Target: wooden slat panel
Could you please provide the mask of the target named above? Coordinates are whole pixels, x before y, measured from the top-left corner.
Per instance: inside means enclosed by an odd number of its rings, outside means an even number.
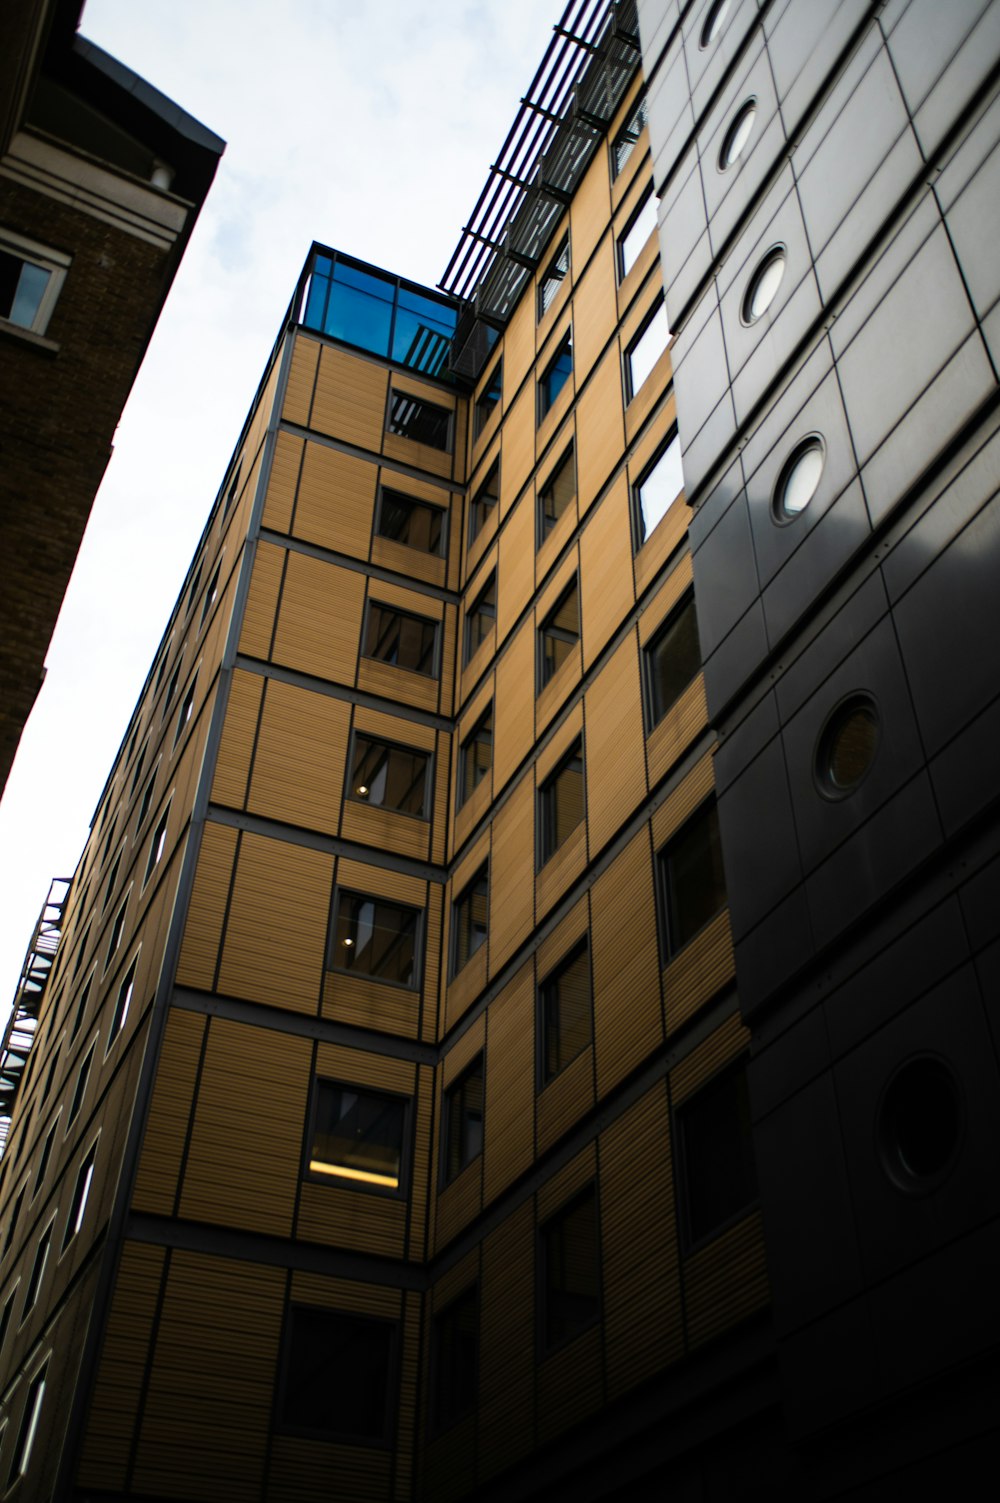
[[[371,585],[370,598],[380,604],[398,608],[423,617],[430,620],[441,621],[445,613],[445,603],[439,599],[410,588],[381,580],[374,580]]]
[[[436,1252],[440,1250],[479,1213],[482,1207],[482,1180],[483,1160],[480,1154],[460,1172],[455,1179],[440,1191],[437,1198],[435,1235],[436,1241]]]
[[[327,972],[324,978],[322,1012],[324,1018],[411,1038],[417,1037],[419,1018],[419,993],[366,978]]]
[[[589,385],[582,394],[577,409],[577,450],[578,499],[581,515],[586,511],[621,460],[624,449],[624,428],[622,410],[620,369],[617,348],[614,344],[593,374]]]
[[[148,1119],[146,1124],[132,1202],[133,1210],[172,1216],[181,1160],[186,1142],[195,1081],[206,1025],[204,1017],[172,1008],[168,1017]]]
[[[339,889],[348,889],[393,900],[419,908],[424,909],[427,898],[427,885],[424,879],[411,876],[404,872],[379,866],[370,866],[364,863],[344,858],[340,861],[337,873],[337,885]]]
[[[489,1477],[528,1453],[533,1447],[535,1360],[535,1240],[533,1206],[530,1199],[513,1212],[483,1243],[479,1389],[480,1478]]]
[[[238,836],[235,829],[205,822],[191,898],[188,908],[176,976],[177,984],[212,990]]]
[[[363,559],[368,559],[372,531],[377,472],[376,463],[346,454],[322,444],[313,442],[306,445],[295,511],[294,535],[318,545]]]
[[[437,734],[437,748],[434,769],[434,800],[432,812],[432,843],[430,859],[436,863],[443,863],[446,856],[446,838],[450,822],[448,818],[448,802],[451,783],[451,756],[453,737],[444,731]],[[484,779],[483,783],[491,783],[491,779]]]
[[[320,349],[319,342],[306,336],[301,332],[296,333],[282,416],[285,420],[303,426],[308,426],[313,387]]]
[[[403,1256],[406,1225],[406,1206],[404,1201],[380,1197],[336,1185],[309,1182],[302,1185],[296,1236],[307,1241],[317,1242],[326,1246],[396,1258]]]
[[[345,701],[272,679],[268,681],[247,807],[256,814],[329,834],[337,833],[349,731],[350,705]]]
[[[427,942],[425,954],[423,983],[424,1011],[422,1036],[425,1041],[438,1041],[442,1000],[441,991],[441,976],[444,959],[442,940],[444,901],[444,889],[442,884],[431,882],[428,886],[428,900],[426,916],[426,928]]]
[[[707,703],[703,675],[699,673],[650,734],[647,741],[647,752],[650,786],[654,786],[680,758],[691,743],[708,725]]]
[[[635,634],[631,631],[587,691],[585,703],[587,802],[591,850],[595,855],[622,825],[646,795],[646,775],[639,661]]]
[[[743,1023],[738,1012],[734,1011],[732,1015],[670,1073],[670,1088],[674,1107],[678,1106],[710,1078],[749,1046],[750,1033]]]
[[[582,936],[587,933],[589,925],[589,900],[585,894],[574,906],[551,933],[541,942],[536,954],[536,972],[539,982],[543,981]]]
[[[361,356],[325,345],[321,354],[310,421],[313,429],[374,451],[378,451],[385,420],[388,371]]]
[[[324,679],[353,684],[358,649],[364,593],[364,575],[303,554],[291,552],[289,558],[274,646],[274,661]]]
[[[291,1301],[322,1308],[342,1310],[385,1319],[397,1319],[401,1312],[402,1291],[384,1285],[329,1277],[325,1275],[298,1270],[293,1273],[291,1284]]]
[[[237,669],[233,673],[212,788],[212,802],[238,809],[244,808],[264,680],[262,676]]]
[[[609,220],[611,212],[608,165],[605,150],[598,150],[581,181],[574,192],[570,212],[572,247],[571,253],[574,266],[583,268]]]
[[[424,1260],[427,1255],[425,1240],[427,1216],[427,1195],[434,1149],[432,1142],[432,1117],[434,1086],[434,1070],[427,1065],[418,1068],[418,1086],[416,1100],[414,1104],[413,1151],[411,1166],[411,1219],[409,1257],[415,1260]]]
[[[214,1018],[211,1023],[194,1112],[189,1149],[182,1190],[181,1215],[195,1220],[287,1236],[291,1233],[296,1188],[300,1172],[310,1070],[311,1042],[299,1037]]]
[[[458,617],[457,606],[449,604],[445,608],[442,627],[442,647],[439,702],[438,706],[440,713],[452,716],[455,712],[454,695],[455,691],[456,636]]]
[[[596,1143],[592,1141],[568,1163],[546,1181],[538,1190],[536,1200],[537,1218],[539,1225],[572,1199],[575,1194],[595,1178],[597,1171],[597,1152]]]
[[[262,525],[268,529],[287,534],[290,529],[293,508],[303,447],[303,440],[281,431],[277,437],[262,518]]]
[[[495,816],[493,824],[489,903],[489,972],[494,976],[528,934],[534,921],[534,893],[532,880],[534,861],[534,779],[528,771]]]
[[[371,562],[375,565],[430,583],[440,588],[446,585],[446,558],[426,552],[375,534],[371,540]],[[445,517],[444,526],[448,525]]]
[[[534,584],[535,502],[530,488],[523,496],[512,513],[500,537],[497,609],[497,642],[501,643],[509,633],[530,599]]]
[[[599,1408],[603,1400],[603,1389],[601,1327],[597,1325],[541,1362],[538,1369],[538,1438],[541,1443],[578,1423]]]
[[[489,1125],[484,1164],[484,1200],[486,1205],[532,1164],[534,1147],[533,1116],[535,1089],[535,993],[533,964],[529,961],[490,1005],[487,1017],[487,1043],[489,1064],[485,1082],[485,1119]]]
[[[582,279],[577,282],[573,292],[574,363],[578,388],[582,384],[602,349],[612,334],[617,323],[616,283],[614,249],[611,233],[606,233],[593,255]]]
[[[394,1496],[401,1503],[408,1503],[412,1495],[412,1481],[417,1409],[422,1297],[417,1291],[408,1291],[404,1297],[404,1309],[400,1364],[400,1392],[398,1425],[396,1437]]]
[[[660,995],[660,974],[651,855],[647,830],[643,828],[594,885],[592,895],[592,922],[595,1007],[594,1023],[599,1095],[603,1095],[663,1041],[663,1026]]]
[[[539,1154],[544,1153],[594,1104],[594,1069],[593,1048],[591,1044],[540,1092],[537,1099],[537,1133]]]
[[[639,620],[639,636],[641,645],[645,647],[693,581],[692,558],[690,552],[686,552],[667,576],[651,601],[643,610]]]
[[[333,860],[328,854],[246,832],[242,839],[218,983],[224,992],[295,1011],[315,1014],[319,998],[331,891]]]
[[[336,1479],[336,1496],[362,1503],[377,1503],[390,1497],[392,1452],[378,1449],[366,1449],[333,1442],[279,1434],[274,1437],[270,1455],[266,1495],[267,1503],[330,1503],[332,1479]]]
[[[584,819],[570,834],[537,875],[536,880],[536,919],[539,923],[544,916],[562,896],[583,871],[587,863],[587,824]]]
[[[423,1497],[436,1503],[446,1503],[471,1495],[476,1475],[476,1435],[477,1415],[473,1413],[438,1437],[427,1442],[423,1455],[422,1484]]]
[[[316,1068],[318,1076],[342,1082],[400,1094],[413,1095],[416,1082],[416,1066],[411,1062],[363,1050],[321,1042],[318,1046]]]
[[[435,730],[415,720],[381,712],[359,704],[354,711],[354,727],[356,731],[392,741],[398,744],[432,752],[435,750]]]
[[[714,768],[711,752],[703,757],[653,815],[652,826],[654,843],[657,851],[711,793],[714,787]]]
[[[433,712],[438,711],[439,679],[367,658],[363,656],[358,663],[357,684],[360,691],[377,695],[394,704],[405,704]]]
[[[584,666],[588,669],[634,605],[631,530],[628,488],[624,474],[620,474],[581,536],[581,608]]]
[[[770,1298],[760,1213],[756,1212],[685,1261],[683,1272],[690,1346],[696,1347],[766,1305]]]
[[[504,390],[506,397],[504,412],[504,428],[506,432],[512,398],[532,365],[535,353],[536,312],[533,300],[524,296],[518,304],[507,326],[503,336],[502,350],[504,362]]]
[[[735,969],[728,907],[720,913],[680,951],[663,971],[663,985],[668,1033],[678,1028],[726,984],[734,979]]]
[[[534,734],[535,634],[530,618],[509,643],[496,668],[496,698],[495,702],[493,787],[495,792],[499,791],[531,748]]]
[[[429,853],[430,821],[347,798],[344,803],[341,832],[345,839],[376,847],[382,850],[426,860]]]
[[[389,459],[447,478],[452,475],[453,461],[452,454],[412,440],[404,436],[386,432],[383,437],[382,452]],[[432,399],[440,406],[440,395],[436,390]],[[395,388],[397,378],[394,372],[393,383]]]
[[[250,586],[245,608],[239,642],[239,653],[266,660],[269,656],[285,554],[284,550],[275,545],[261,542],[257,546]]]
[[[501,489],[500,512],[502,518],[506,515],[529,478],[535,459],[535,399],[534,380],[529,380],[504,418],[502,433],[501,464]]]

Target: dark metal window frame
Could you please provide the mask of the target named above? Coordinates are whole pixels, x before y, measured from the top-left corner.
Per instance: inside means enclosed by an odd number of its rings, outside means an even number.
[[[674,1145],[674,1161],[677,1184],[678,1220],[681,1248],[685,1256],[693,1254],[715,1241],[727,1231],[744,1220],[759,1204],[759,1192],[716,1224],[696,1238],[692,1236],[690,1198],[690,1178],[685,1120],[694,1105],[711,1090],[715,1089],[730,1075],[734,1075],[741,1071],[745,1074],[749,1058],[748,1053],[742,1053],[735,1058],[729,1060],[705,1080],[680,1103],[671,1108],[671,1140]]]
[[[389,813],[398,814],[405,818],[416,819],[426,822],[430,821],[433,796],[433,774],[434,754],[421,748],[406,745],[365,730],[355,725],[350,736],[346,766],[347,770],[347,791],[344,797],[365,807],[377,808]],[[362,739],[391,751],[398,751],[412,757],[421,757],[425,760],[424,783],[419,814],[387,804],[372,804],[370,800],[359,796],[353,791],[358,742]]]
[[[399,1404],[401,1343],[399,1320],[341,1308],[315,1307],[290,1298],[284,1308],[279,1352],[278,1375],[274,1390],[273,1429],[277,1433],[374,1450],[391,1450],[395,1443]],[[382,1433],[378,1438],[332,1427],[322,1429],[295,1424],[283,1416],[291,1364],[293,1342],[292,1325],[298,1311],[302,1312],[302,1319],[320,1323],[339,1319],[379,1326],[388,1330],[389,1346],[386,1367],[386,1402]],[[336,1361],[337,1347],[331,1344],[331,1358]]]
[[[657,448],[653,456],[631,487],[630,505],[633,533],[633,555],[637,555],[653,535],[659,523],[663,521],[666,511],[647,533],[646,531],[641,498],[641,492],[661,461],[675,442],[679,440],[679,431],[676,422],[671,428],[663,441]]]
[[[501,402],[502,396],[503,355],[497,361],[484,384],[480,397],[474,402],[473,435],[474,441],[479,439],[489,422],[494,412]]]
[[[631,113],[611,142],[611,178],[614,182],[624,171],[631,158],[639,138],[648,121],[648,97],[644,91],[636,101]],[[620,159],[620,148],[628,143],[628,150],[623,159]]]
[[[429,1429],[432,1435],[443,1434],[475,1412],[478,1405],[480,1350],[480,1294],[478,1280],[451,1298],[441,1309],[433,1314],[431,1328]],[[453,1320],[459,1307],[470,1302],[474,1308],[476,1381],[469,1392],[467,1405],[456,1410],[443,1411],[442,1398],[441,1334],[446,1321]]]
[[[579,769],[582,814],[580,822],[586,822],[586,797],[584,740],[582,732],[572,744],[539,786],[537,793],[537,810],[536,871],[540,871],[555,855],[565,842],[558,842],[557,818],[559,780],[565,773],[578,771],[571,765],[578,761]]]
[[[79,1164],[60,1251],[60,1259],[78,1234],[74,1224],[80,1215],[81,1201],[86,1206],[93,1189],[93,1179],[96,1168],[96,1159],[100,1136],[99,1131]],[[90,1183],[86,1184],[88,1168],[90,1172]],[[82,1201],[86,1190],[87,1202]]]
[[[572,647],[579,644],[582,634],[582,628],[579,593],[579,576],[575,574],[546,615],[537,631],[537,690],[539,694],[558,674],[563,664],[555,667],[551,673],[547,673],[546,646],[547,639],[564,642]],[[565,628],[553,626],[553,621],[574,592],[577,597],[577,632],[571,635]]]
[[[536,1231],[536,1339],[539,1360],[543,1360],[567,1347],[600,1324],[603,1317],[603,1273],[601,1253],[601,1230],[600,1201],[597,1181],[593,1180],[573,1194],[569,1199],[539,1222]],[[549,1296],[547,1235],[556,1224],[571,1214],[588,1199],[593,1199],[595,1226],[594,1267],[596,1286],[596,1306],[592,1318],[577,1330],[557,1340],[550,1340],[547,1332]]]
[[[642,194],[634,210],[630,215],[624,227],[615,239],[615,263],[616,279],[619,286],[624,282],[634,268],[638,257],[635,258],[631,267],[625,268],[625,244],[631,235],[650,201],[654,196],[654,185],[650,183],[646,192]]]
[[[439,452],[452,455],[454,447],[455,425],[455,409],[431,401],[426,398],[393,386],[390,382],[386,415],[386,433],[393,436],[405,437],[410,441]],[[397,399],[429,409],[446,417],[445,439],[442,445],[430,443],[423,439],[415,438],[402,427],[395,427],[394,407]]]
[[[123,1030],[129,1012],[131,1008],[134,991],[138,960],[140,952],[137,948],[118,988],[108,1041],[105,1052],[105,1059]]]
[[[387,667],[395,668],[406,673],[414,673],[421,677],[436,680],[440,679],[441,623],[438,619],[422,616],[415,612],[406,610],[383,602],[376,598],[369,597],[366,603],[362,625],[360,657],[368,661],[381,663]],[[432,665],[429,671],[390,662],[384,658],[375,656],[364,651],[368,636],[371,614],[374,609],[390,614],[395,617],[404,618],[431,626],[434,632],[432,655]]]
[[[445,557],[447,552],[448,508],[409,494],[394,487],[380,484],[377,492],[373,532],[375,536],[408,548],[427,557]],[[402,501],[413,507],[420,507],[440,514],[441,526],[438,546],[434,549],[423,549],[414,544],[396,539],[381,529],[383,502],[387,495],[397,502]]]
[[[636,349],[646,334],[660,310],[665,310],[665,298],[661,294],[654,302],[651,308],[643,319],[637,331],[623,353],[623,381],[626,407],[643,387],[634,387],[632,373],[632,358]],[[661,357],[668,347],[671,339],[668,326],[667,340],[657,359]]]
[[[371,1195],[395,1201],[407,1200],[410,1188],[414,1097],[410,1095],[368,1086],[334,1077],[315,1074],[311,1084],[302,1157],[301,1179],[330,1188]],[[398,1188],[392,1188],[323,1174],[310,1169],[310,1151],[315,1135],[321,1094],[325,1086],[362,1095],[376,1096],[403,1103],[403,1123],[400,1144],[400,1171]]]
[[[485,1142],[485,1052],[482,1048],[458,1074],[450,1084],[442,1089],[442,1108],[439,1185],[439,1192],[458,1179],[462,1173],[482,1155]],[[467,1157],[462,1157],[457,1169],[451,1175],[448,1170],[449,1152],[455,1118],[456,1098],[471,1078],[477,1074],[480,1078],[482,1089],[482,1131],[479,1151]]]
[[[489,932],[490,864],[488,859],[476,871],[452,902],[450,949],[450,976],[453,980],[488,942]],[[487,916],[486,933],[478,945],[471,950],[460,968],[458,962],[460,911],[467,901],[471,902],[474,895],[474,890],[484,878],[486,886],[486,908]]]
[[[326,970],[337,974],[370,981],[413,995],[419,995],[422,985],[424,954],[426,909],[375,894],[363,892],[351,887],[342,887],[338,885],[334,892],[327,949]],[[407,984],[372,973],[342,966],[336,963],[336,944],[341,902],[343,898],[355,898],[404,910],[417,916],[414,938],[413,983]]]
[[[485,631],[474,643],[473,623],[482,620],[490,622],[495,626],[497,615],[496,593],[497,589],[497,571],[495,567],[489,574],[466,613],[464,624],[463,641],[463,667],[468,665],[488,637],[491,629],[488,625]],[[491,603],[485,598],[492,592],[494,597]]]
[[[494,708],[492,699],[488,706],[478,718],[470,732],[460,743],[457,782],[458,787],[457,810],[462,807],[486,776],[486,772],[470,787],[468,782],[467,767],[467,754],[470,747],[477,744],[490,745],[490,767],[492,767],[493,733],[493,720]]]
[[[493,514],[499,506],[500,488],[500,462],[498,457],[492,465],[470,501],[468,521],[468,547],[470,548],[483,530]]]
[[[688,609],[694,610],[694,594],[692,586],[687,588],[642,649],[642,680],[645,724],[647,735],[655,729],[694,680],[701,668],[700,651],[699,645],[699,666],[675,699],[656,715],[656,675],[654,661],[656,653],[666,637],[677,625]],[[697,633],[697,620],[695,616],[695,629]]]
[[[563,282],[569,277],[571,269],[571,252],[570,233],[567,229],[561,239],[554,254],[550,257],[539,283],[536,308],[537,322],[541,322],[558,297]],[[546,299],[546,289],[555,284],[550,296]],[[564,259],[566,264],[560,270],[560,263]]]
[[[581,937],[547,973],[539,982],[536,995],[536,1091],[541,1092],[553,1081],[557,1079],[593,1042],[593,970],[589,933]],[[575,1054],[556,1070],[549,1073],[547,1067],[547,1052],[546,1045],[547,1023],[553,987],[557,987],[563,975],[579,960],[582,955],[586,955],[589,986],[590,1037]]]
[[[709,817],[709,811],[716,807],[716,797],[714,793],[703,800],[666,840],[656,853],[657,907],[661,938],[660,950],[664,965],[669,964],[727,907],[728,898],[724,895],[722,903],[700,924],[698,928],[682,940],[677,941],[673,935],[670,915],[672,890],[669,872],[669,858],[672,851],[700,820]]]
[[[540,548],[556,527],[577,494],[577,486],[575,442],[571,442],[548,473],[546,480],[539,488],[537,498],[537,542],[536,546]],[[553,494],[555,483],[568,465],[573,467],[573,496],[559,516],[549,519],[546,512],[546,497]]]
[[[537,383],[536,421],[539,426],[553,409],[573,375],[573,348],[572,325],[558,343],[552,355],[548,361]],[[550,380],[560,362],[567,354],[569,358],[569,371],[555,394],[550,394]]]

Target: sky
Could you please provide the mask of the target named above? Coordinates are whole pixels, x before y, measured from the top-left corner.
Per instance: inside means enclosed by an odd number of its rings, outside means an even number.
[[[24,955],[52,878],[73,875],[93,814],[313,238],[432,287],[442,275],[565,5],[560,0],[243,0],[87,0],[80,32],[130,67],[227,141],[227,148],[124,412],[48,654],[46,676],[0,804],[0,1027],[13,1000]]]

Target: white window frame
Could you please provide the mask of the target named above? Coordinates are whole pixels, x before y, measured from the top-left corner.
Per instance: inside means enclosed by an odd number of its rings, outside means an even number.
[[[44,337],[53,311],[61,291],[71,260],[70,256],[3,228],[0,232],[0,249],[42,268],[50,273],[48,281],[30,325],[22,324],[0,317],[0,328],[30,333]]]

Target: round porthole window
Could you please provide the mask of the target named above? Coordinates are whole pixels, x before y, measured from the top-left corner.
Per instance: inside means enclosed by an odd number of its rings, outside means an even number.
[[[958,1158],[964,1133],[963,1101],[957,1080],[943,1060],[932,1054],[911,1059],[896,1071],[883,1092],[877,1115],[877,1144],[883,1168],[896,1187],[911,1193],[925,1193],[934,1189],[946,1179]]]
[[[875,758],[879,740],[879,719],[874,701],[866,695],[855,695],[838,705],[827,721],[819,739],[816,772],[821,789],[828,797],[843,798],[853,792],[865,778]]]
[[[709,9],[701,34],[699,45],[701,49],[707,48],[718,36],[730,5],[730,0],[716,0]]]
[[[786,256],[784,247],[776,246],[769,250],[753,272],[744,298],[741,313],[742,320],[747,326],[757,321],[769,308],[781,284],[785,270]]]
[[[725,135],[719,157],[719,169],[725,171],[735,163],[742,153],[751,135],[757,108],[756,101],[751,99],[741,106]]]
[[[794,448],[780,471],[773,498],[772,513],[776,521],[783,523],[791,521],[803,511],[812,499],[819,484],[825,461],[825,450],[821,436],[814,434],[805,439]]]

